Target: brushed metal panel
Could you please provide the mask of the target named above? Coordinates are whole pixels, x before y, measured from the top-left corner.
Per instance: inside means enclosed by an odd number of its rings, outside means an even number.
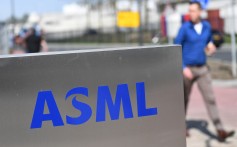
[[[45,54],[32,54],[20,56],[6,56],[0,57],[0,146],[5,147],[96,147],[158,147],[185,147],[185,120],[183,95],[181,50],[181,46],[163,46],[159,47],[144,47],[116,49],[107,49],[84,51],[61,52]],[[128,84],[129,88],[133,111],[134,118],[125,120],[121,109],[120,119],[113,122],[107,112],[107,117],[105,122],[96,123],[96,111],[97,89],[99,85],[106,85],[110,86],[111,94],[114,96],[116,92],[116,85],[125,83]],[[30,129],[31,122],[38,92],[42,90],[52,90],[65,125],[61,127],[53,127],[52,122],[44,122],[41,129]],[[82,125],[76,126],[67,125],[65,119],[66,115],[79,115],[78,111],[74,110],[71,104],[71,100],[65,101],[65,96],[68,90],[81,86],[89,87],[89,98],[81,100],[91,106],[93,111],[91,119],[86,123]],[[147,107],[157,107],[159,112],[157,116],[153,116],[138,118],[137,115],[136,90],[135,86],[137,82],[145,82]]]

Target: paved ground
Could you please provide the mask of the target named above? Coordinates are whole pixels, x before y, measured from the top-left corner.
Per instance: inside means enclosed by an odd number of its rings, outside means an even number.
[[[215,54],[210,58],[214,59],[218,59],[226,62],[231,62],[232,60],[232,56],[231,45],[229,44],[224,44],[221,48],[217,50],[216,54]]]
[[[227,62],[231,62],[232,60],[231,61],[232,57],[231,51],[223,51],[219,50],[221,51],[218,50],[215,55],[210,58],[217,59],[219,59]]]
[[[215,138],[215,129],[208,116],[207,113],[203,100],[200,94],[196,85],[195,84],[191,98],[187,119],[187,124],[191,129],[190,128],[190,133],[191,137],[187,138],[187,147],[237,147],[237,136],[236,134],[233,138],[227,139],[229,140],[225,143],[219,143]],[[215,81],[214,84],[214,89],[216,97],[220,115],[226,129],[228,130],[233,129],[237,132],[237,86],[229,84],[230,85],[225,86],[221,86],[221,81]]]

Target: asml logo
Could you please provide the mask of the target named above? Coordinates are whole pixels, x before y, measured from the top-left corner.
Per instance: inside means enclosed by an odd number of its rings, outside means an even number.
[[[98,86],[97,97],[97,105],[95,114],[96,116],[96,122],[102,122],[106,121],[106,108],[107,106],[110,116],[111,120],[118,120],[119,118],[121,107],[123,107],[124,115],[124,119],[130,119],[134,117],[130,97],[129,91],[128,84],[118,84],[117,87],[116,94],[114,99],[112,98],[109,86]],[[64,126],[65,124],[63,120],[59,110],[52,91],[39,91],[38,94],[30,128],[33,129],[41,128],[44,121],[51,121],[54,127],[60,126]],[[77,87],[68,91],[65,97],[65,101],[66,100],[73,95],[72,102],[72,107],[81,112],[79,116],[75,117],[66,115],[66,124],[73,125],[81,125],[87,122],[91,117],[93,112],[91,106],[83,102],[79,101],[76,97],[80,95],[85,96],[89,99],[89,89],[86,87]],[[145,89],[145,82],[140,82],[136,84],[136,89],[137,111],[138,117],[154,116],[158,114],[158,108],[147,108],[146,104]],[[49,112],[46,114],[44,113],[45,107],[48,107]]]

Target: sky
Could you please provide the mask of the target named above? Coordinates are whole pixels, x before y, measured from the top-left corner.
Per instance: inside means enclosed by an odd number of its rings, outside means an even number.
[[[22,17],[24,14],[32,12],[40,13],[53,12],[61,12],[62,10],[63,5],[77,1],[78,0],[12,0],[13,1],[15,1],[15,16],[20,17]],[[11,0],[6,0],[1,0],[0,5],[0,21],[3,21],[10,17],[11,15]]]

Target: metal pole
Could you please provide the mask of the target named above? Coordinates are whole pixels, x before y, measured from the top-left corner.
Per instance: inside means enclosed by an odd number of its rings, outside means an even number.
[[[139,11],[140,19],[139,34],[139,45],[142,46],[143,46],[143,35],[142,22],[142,0],[138,0],[138,5],[139,9],[138,7]]]
[[[85,2],[87,5],[87,12],[88,10],[87,15],[87,32],[89,30],[91,26],[90,25],[91,11],[91,9],[92,1],[88,0],[87,3]]]
[[[11,0],[11,17],[12,29],[12,33],[14,36],[15,30],[15,1],[13,0]]]
[[[235,23],[235,0],[232,0],[232,29],[231,33],[232,47],[232,71],[233,77],[237,77],[237,73],[236,69],[237,71],[237,67],[236,63],[237,65],[236,54],[236,43],[235,30],[235,26],[236,28]]]

